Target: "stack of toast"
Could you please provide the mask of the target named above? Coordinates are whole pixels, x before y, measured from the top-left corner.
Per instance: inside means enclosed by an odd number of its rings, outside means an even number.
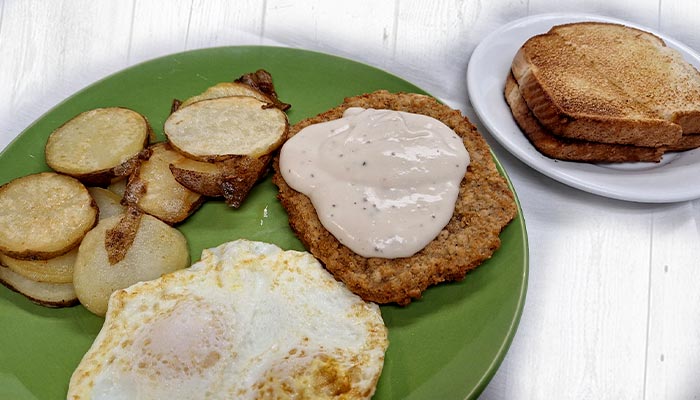
[[[547,33],[535,36],[524,43],[515,56],[505,86],[505,97],[516,121],[533,146],[546,156],[561,160],[587,162],[659,162],[665,152],[689,150],[700,146],[700,73],[675,50],[667,47],[663,40],[648,32],[617,24],[593,22],[581,22],[555,26]]]

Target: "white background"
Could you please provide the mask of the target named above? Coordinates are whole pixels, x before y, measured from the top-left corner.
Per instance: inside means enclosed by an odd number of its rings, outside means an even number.
[[[159,56],[195,48],[243,44],[276,44],[332,53],[379,67],[410,81],[461,110],[479,125],[469,104],[465,76],[470,54],[484,36],[509,21],[529,15],[559,11],[598,13],[651,27],[700,51],[700,2],[693,0],[582,0],[418,1],[412,0],[292,1],[288,0],[240,1],[101,1],[79,0],[43,1],[0,0],[0,149],[53,106],[89,84],[123,68]],[[617,201],[578,191],[541,175],[508,154],[481,129],[511,177],[522,204],[530,241],[530,271],[529,288],[522,320],[508,355],[481,398],[485,399],[700,399],[700,201],[655,205]],[[678,185],[699,185],[696,180]]]

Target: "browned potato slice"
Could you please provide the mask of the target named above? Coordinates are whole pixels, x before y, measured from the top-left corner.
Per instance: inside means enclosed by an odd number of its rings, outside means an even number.
[[[126,178],[112,182],[107,188],[107,189],[118,195],[121,199],[124,195],[126,185],[128,181]]]
[[[78,304],[78,300],[72,283],[51,283],[34,281],[19,274],[4,266],[0,266],[0,281],[10,289],[15,291],[23,295],[32,301],[38,304],[49,307],[63,307],[72,306]]]
[[[237,83],[241,83],[247,85],[256,90],[262,93],[271,99],[274,106],[283,111],[285,111],[291,107],[291,104],[280,101],[277,94],[273,83],[271,74],[262,68],[252,73],[246,73],[234,81]]]
[[[169,165],[181,160],[185,157],[172,149],[168,143],[162,142],[149,147],[150,155],[148,159],[143,161],[129,179],[124,196],[126,203],[136,206],[143,211],[156,217],[170,224],[178,223],[185,219],[201,205],[205,199],[203,196],[188,189],[175,180],[170,170]]]
[[[67,253],[78,245],[86,233],[96,224],[98,217],[98,208],[84,185],[74,178],[52,172],[45,172],[20,177],[0,187],[0,251],[14,258],[23,259],[48,259]]]
[[[109,184],[113,179],[129,175],[137,164],[139,152],[147,145],[153,133],[145,117],[134,111],[125,108],[112,107],[96,109],[84,112],[73,118],[51,133],[45,147],[46,162],[53,170],[75,177],[88,185],[103,186]]]
[[[235,96],[247,96],[255,98],[266,103],[272,103],[272,99],[255,89],[246,84],[235,82],[222,82],[205,90],[202,94],[191,97],[182,102],[179,106],[180,109],[199,101],[224,97]]]
[[[173,148],[192,159],[209,162],[220,161],[239,155],[245,155],[256,158],[262,155],[271,153],[282,143],[288,128],[286,114],[282,111],[256,99],[244,96],[233,96],[199,101],[188,106],[180,108],[169,116],[164,125],[164,132]]]
[[[147,214],[134,213],[132,209],[123,215],[111,217],[100,221],[98,225],[86,235],[80,246],[74,269],[74,284],[76,293],[81,303],[90,311],[101,316],[105,316],[109,297],[113,292],[138,282],[157,278],[166,273],[187,267],[190,263],[188,246],[185,238],[178,230]],[[110,254],[119,254],[121,259],[115,263],[110,262]],[[131,237],[132,240],[119,240],[124,237]]]
[[[33,281],[51,283],[71,283],[73,279],[73,271],[78,249],[76,248],[67,253],[47,260],[24,260],[16,259],[0,253],[0,263],[15,272]]]
[[[265,173],[269,167],[272,156],[268,154],[257,158],[245,156],[240,156],[220,162],[209,163],[197,161],[186,158],[169,165],[173,175],[178,182],[192,191],[211,197],[223,197],[228,205],[238,209],[254,185]]]
[[[226,175],[226,170],[225,163],[229,160],[221,162],[207,162],[197,161],[184,157],[179,160],[170,164],[170,169],[174,177],[180,184],[193,191],[209,197],[220,197],[224,195],[221,186],[222,181]]]
[[[121,203],[121,199],[122,197],[108,189],[97,187],[89,187],[88,190],[98,206],[99,212],[99,218],[102,219],[121,214],[125,211],[125,207]]]

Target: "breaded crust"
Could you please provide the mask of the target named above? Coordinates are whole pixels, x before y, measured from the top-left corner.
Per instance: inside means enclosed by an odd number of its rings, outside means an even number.
[[[500,247],[499,233],[517,215],[517,205],[505,179],[499,174],[487,144],[468,119],[456,111],[425,95],[379,91],[348,98],[339,106],[319,115],[302,121],[293,126],[289,133],[289,138],[308,125],[341,118],[345,109],[352,107],[387,109],[423,114],[440,120],[462,137],[471,159],[465,178],[461,181],[460,191],[452,218],[439,235],[422,250],[411,257],[392,259],[361,257],[343,245],[323,227],[309,198],[289,187],[279,171],[279,158],[275,158],[273,182],[279,187],[278,198],[288,214],[290,226],[309,251],[322,262],[329,271],[352,291],[368,301],[406,305],[420,296],[427,287],[443,282],[463,279],[468,271],[478,266]]]
[[[564,138],[553,134],[543,127],[528,107],[520,92],[519,87],[511,72],[507,78],[505,86],[505,98],[511,109],[514,119],[528,139],[539,152],[551,158],[569,161],[592,162],[631,162],[644,161],[659,162],[664,152],[664,147],[647,147],[591,142]]]

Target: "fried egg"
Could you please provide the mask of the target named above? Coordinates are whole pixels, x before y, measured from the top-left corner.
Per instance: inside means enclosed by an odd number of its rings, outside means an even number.
[[[275,399],[279,398],[302,399],[363,399],[372,397],[381,372],[388,343],[387,332],[377,304],[365,302],[332,277],[313,256],[306,252],[284,251],[275,245],[238,239],[203,251],[201,260],[189,267],[115,292],[110,299],[104,325],[71,377],[67,399]]]

